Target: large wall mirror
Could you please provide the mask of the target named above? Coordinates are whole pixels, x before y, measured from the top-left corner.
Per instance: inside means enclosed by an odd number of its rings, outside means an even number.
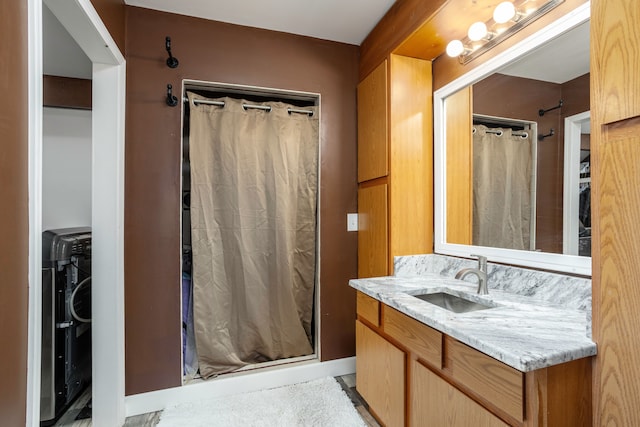
[[[591,275],[591,250],[589,116],[589,2],[573,11],[435,92],[434,97],[435,161],[435,249],[437,253],[462,256],[479,253],[494,261],[586,275]]]

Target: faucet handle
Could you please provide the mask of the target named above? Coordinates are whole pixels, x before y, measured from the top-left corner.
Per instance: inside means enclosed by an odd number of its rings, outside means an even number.
[[[476,257],[478,259],[478,263],[479,269],[480,270],[486,273],[487,271],[487,257],[485,256],[473,254],[469,255],[472,257]]]

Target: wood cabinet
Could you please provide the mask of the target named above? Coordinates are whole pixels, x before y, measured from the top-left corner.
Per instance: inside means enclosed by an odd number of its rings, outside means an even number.
[[[591,5],[591,136],[592,183],[593,269],[593,334],[598,346],[598,354],[595,365],[595,425],[640,426],[640,412],[637,405],[640,400],[640,343],[638,307],[640,303],[640,262],[640,247],[636,233],[640,219],[640,196],[637,184],[640,180],[640,76],[638,69],[640,58],[640,33],[637,26],[640,4],[637,0],[592,0]]]
[[[405,346],[420,359],[439,369],[442,364],[442,344],[443,334],[436,330],[428,327],[415,320],[387,306],[383,306],[384,315],[383,318],[383,328],[384,332]]]
[[[586,358],[525,373],[519,371],[363,294],[358,292],[356,331],[356,387],[368,404],[373,415],[386,426],[516,426],[520,427],[571,426],[591,426],[591,358]]]
[[[357,292],[357,314],[359,318],[368,322],[372,325],[376,327],[380,326],[380,305],[379,301],[360,292]]]
[[[373,183],[361,184],[358,190],[358,277],[371,277],[384,276],[388,274],[388,192],[386,182],[375,182]]]
[[[358,112],[358,183],[382,177],[388,175],[388,116],[387,112],[388,98],[387,61],[384,61],[359,84],[357,90]]]
[[[411,395],[410,425],[418,427],[444,426],[451,427],[492,427],[509,426],[504,422],[426,367],[414,360],[411,365],[410,397]]]
[[[405,353],[390,343],[361,322],[356,319],[356,348],[360,350],[356,362],[356,373],[357,389],[361,396],[368,402],[371,411],[385,426],[403,426],[405,422]]]
[[[397,55],[390,55],[389,59],[384,61],[358,85],[358,130],[359,232],[359,277],[383,276],[393,272],[393,256],[429,253],[433,252],[433,173],[431,62]],[[380,200],[384,191],[386,199]],[[382,221],[382,215],[386,215],[386,221]]]
[[[464,385],[465,389],[479,400],[486,400],[486,404],[494,406],[496,412],[515,424],[520,423],[524,420],[524,374],[517,370],[460,342],[447,336],[444,345],[447,350],[444,360],[444,368],[451,377],[459,383]]]

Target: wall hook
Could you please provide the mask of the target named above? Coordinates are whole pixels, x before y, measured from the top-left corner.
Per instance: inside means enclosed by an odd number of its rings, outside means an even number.
[[[171,49],[171,39],[168,35],[166,38],[166,49],[169,56],[167,60],[166,61],[167,66],[170,68],[176,68],[180,64],[179,63],[178,59],[172,56]]]
[[[563,105],[563,101],[561,98],[557,106],[547,109],[540,109],[538,112],[540,117],[544,116],[545,113],[562,107]]]
[[[172,94],[172,86],[171,84],[167,84],[167,93],[166,102],[168,106],[174,107],[178,104],[178,100],[177,97]]]
[[[555,133],[553,128],[551,128],[549,133],[547,134],[543,134],[538,136],[539,141],[541,141],[548,137],[553,136]]]

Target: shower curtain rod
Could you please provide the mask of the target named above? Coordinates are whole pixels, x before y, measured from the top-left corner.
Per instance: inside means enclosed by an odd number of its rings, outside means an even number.
[[[221,101],[194,99],[193,102],[195,105],[200,104],[213,105],[223,107],[225,106],[225,102]],[[243,103],[242,105],[244,109],[259,109],[267,111],[272,111],[270,106],[259,105],[245,104]],[[288,108],[287,111],[289,114],[293,113],[306,114],[312,117],[315,111],[310,110],[296,109]],[[184,96],[183,101],[187,103],[189,102],[188,98]]]
[[[495,134],[499,137],[503,135],[503,131],[500,129],[488,129],[484,131],[487,133]],[[524,132],[516,131],[512,131],[512,136],[518,136],[523,138],[528,138],[528,133],[523,131]],[[476,129],[474,126],[472,131],[475,135]]]

